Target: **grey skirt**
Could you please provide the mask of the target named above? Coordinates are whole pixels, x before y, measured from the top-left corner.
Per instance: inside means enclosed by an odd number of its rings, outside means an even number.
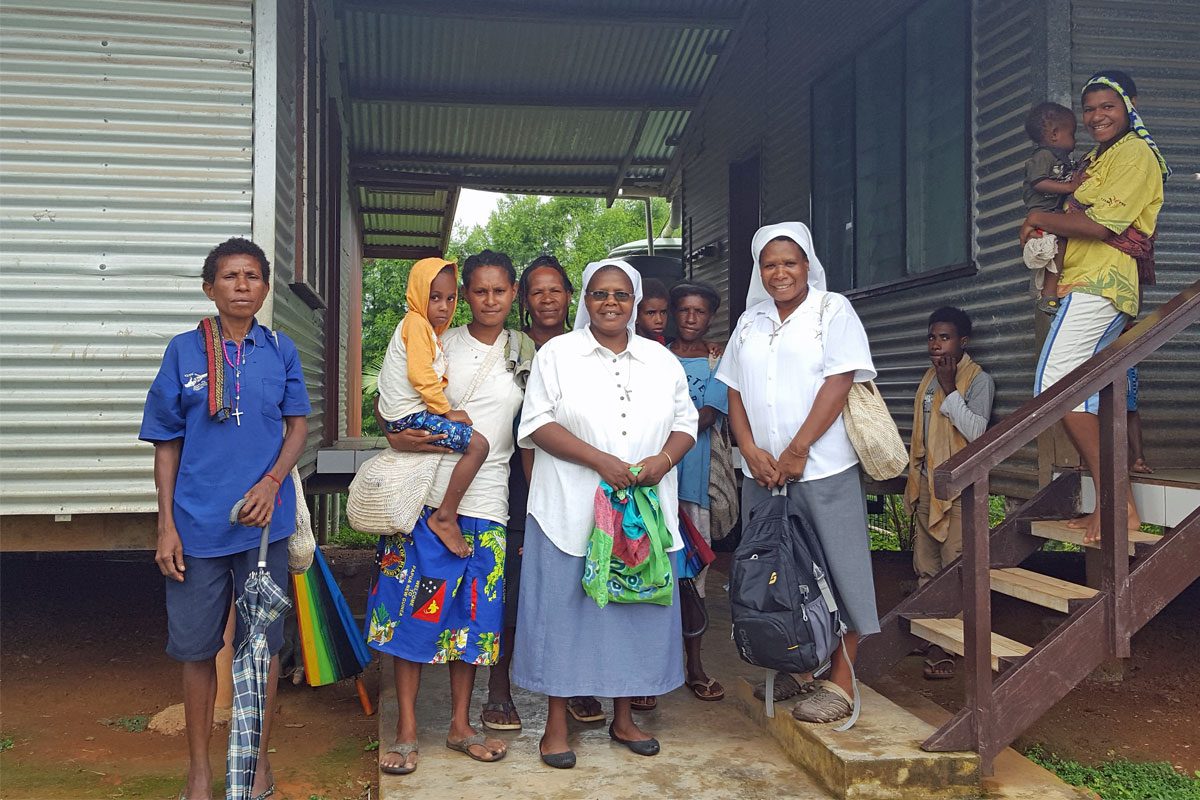
[[[873,579],[864,488],[859,467],[855,465],[842,472],[816,480],[787,484],[787,497],[812,525],[824,551],[833,583],[834,593],[848,627],[862,636],[880,632]],[[745,478],[742,485],[742,526],[748,525],[750,509],[770,496],[770,491],[760,486],[752,478]]]
[[[518,686],[550,696],[563,697],[590,695],[601,697],[627,697],[664,694],[680,686],[684,681],[681,624],[677,584],[671,606],[609,603],[603,610],[583,591],[584,558],[564,554],[546,536],[534,518],[527,517],[512,676]]]

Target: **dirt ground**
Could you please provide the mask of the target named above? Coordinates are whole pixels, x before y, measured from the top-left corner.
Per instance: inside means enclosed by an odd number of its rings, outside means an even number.
[[[4,555],[0,562],[0,738],[13,744],[0,755],[0,796],[17,799],[176,798],[181,788],[186,749],[182,737],[122,729],[180,700],[178,667],[164,654],[165,626],[161,581],[148,554]],[[1190,690],[1200,684],[1200,585],[1195,585],[1135,638],[1129,675],[1123,684],[1081,686],[1053,709],[1021,740],[1087,763],[1120,755],[1135,760],[1166,760],[1189,773],[1200,768],[1197,704]],[[318,689],[282,684],[272,758],[282,800],[360,800],[374,796],[376,720],[362,714],[350,681]],[[352,606],[360,613],[373,569],[372,551],[334,551],[326,554]],[[1034,643],[1055,615],[997,597],[997,630],[1019,640]],[[912,579],[905,555],[878,553],[876,573],[881,608],[896,602]],[[920,659],[908,658],[896,670],[909,684],[950,709],[962,702],[961,679],[928,684],[920,678]],[[1081,580],[1081,557],[1047,553],[1036,567],[1068,579]],[[213,769],[222,776],[226,728],[218,728],[212,742]],[[376,697],[376,669],[365,674],[371,696]]]

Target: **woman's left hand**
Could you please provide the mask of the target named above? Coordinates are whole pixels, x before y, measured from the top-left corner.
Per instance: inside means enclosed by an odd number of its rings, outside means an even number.
[[[245,494],[246,502],[239,516],[239,522],[249,527],[264,527],[268,525],[271,519],[275,504],[278,487],[276,483],[269,478],[265,476]]]
[[[633,481],[634,485],[643,486],[656,486],[672,468],[671,464],[666,455],[661,452],[642,460],[635,465],[641,468]]]
[[[1030,238],[1039,238],[1043,235],[1043,231],[1034,221],[1034,215],[1038,212],[1030,212],[1025,219],[1020,230],[1020,243],[1023,248]]]
[[[798,480],[802,477],[809,453],[809,448],[805,447],[801,450],[790,444],[783,452],[777,462],[777,473],[783,484]]]

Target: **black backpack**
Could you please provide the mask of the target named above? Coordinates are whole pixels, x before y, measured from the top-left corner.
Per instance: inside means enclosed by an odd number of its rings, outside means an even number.
[[[822,547],[807,519],[795,510],[784,494],[774,494],[752,509],[732,561],[729,592],[735,645],[743,661],[768,669],[766,696],[768,716],[773,716],[773,680],[776,672],[818,674],[826,669],[846,630],[827,578],[828,572]],[[845,727],[852,725],[858,710],[858,693],[855,685],[855,712]]]

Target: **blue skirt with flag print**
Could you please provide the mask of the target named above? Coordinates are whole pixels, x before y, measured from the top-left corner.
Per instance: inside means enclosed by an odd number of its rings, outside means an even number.
[[[445,663],[456,660],[483,666],[494,665],[499,655],[503,622],[504,572],[506,537],[505,526],[488,520],[461,515],[457,518],[463,535],[473,547],[472,554],[462,559],[451,553],[428,527],[427,518],[435,510],[426,506],[411,534],[381,537],[378,552],[379,574],[367,600],[366,639],[370,648],[417,663]]]

